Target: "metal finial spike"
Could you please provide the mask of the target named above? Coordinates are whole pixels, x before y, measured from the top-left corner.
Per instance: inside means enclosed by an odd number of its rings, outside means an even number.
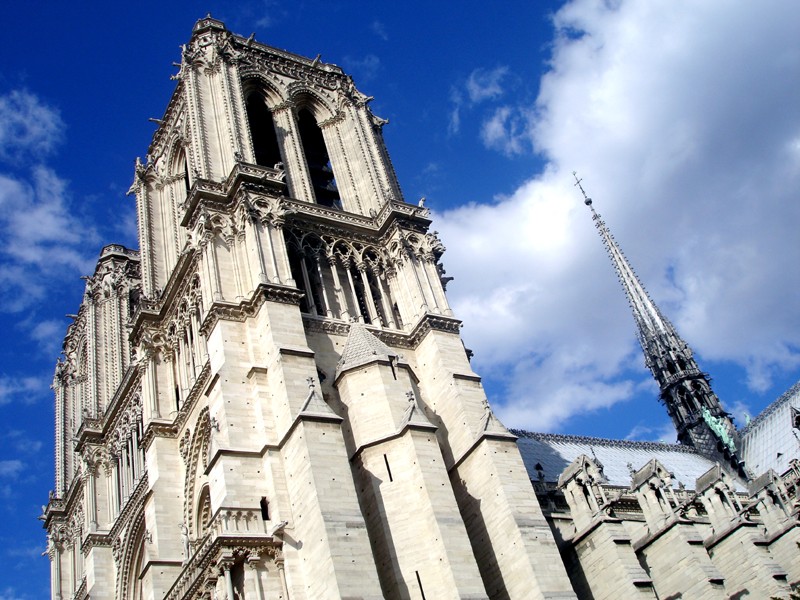
[[[576,170],[572,172],[575,179],[575,183],[574,185],[578,187],[584,197],[584,201],[587,206],[592,206],[592,200],[588,196],[581,184],[583,178],[578,178]]]

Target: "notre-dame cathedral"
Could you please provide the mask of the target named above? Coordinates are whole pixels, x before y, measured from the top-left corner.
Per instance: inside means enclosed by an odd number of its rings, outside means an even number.
[[[137,160],[130,193],[137,198],[139,251],[112,244],[103,249],[73,323],[69,326],[54,377],[56,412],[55,486],[44,513],[54,599],[199,599],[298,600],[343,599],[625,599],[788,598],[800,580],[800,411],[800,385],[791,389],[744,428],[736,429],[687,346],[647,293],[589,198],[583,196],[631,305],[645,358],[660,387],[660,398],[677,429],[678,445],[508,431],[493,413],[459,335],[460,323],[448,305],[440,259],[444,250],[425,207],[405,202],[382,138],[382,121],[340,67],[298,56],[233,34],[209,16],[197,22],[183,51],[176,87],[144,160]]]

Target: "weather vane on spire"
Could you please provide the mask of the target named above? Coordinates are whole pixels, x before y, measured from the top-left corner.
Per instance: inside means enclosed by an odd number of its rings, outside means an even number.
[[[573,175],[576,181],[574,185],[578,187],[583,195],[585,204],[588,206],[592,206],[592,199],[588,197],[588,196],[581,184],[583,178],[578,178],[576,170],[572,172]]]

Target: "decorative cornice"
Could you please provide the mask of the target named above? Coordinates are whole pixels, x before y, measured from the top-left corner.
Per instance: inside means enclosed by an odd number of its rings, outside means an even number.
[[[128,339],[134,347],[142,341],[145,326],[145,322],[163,322],[172,318],[180,302],[175,300],[184,297],[193,280],[188,274],[195,271],[199,260],[199,253],[191,248],[186,247],[183,252],[179,255],[177,263],[171,274],[164,291],[158,299],[142,302],[132,319],[132,329]]]
[[[155,421],[151,421],[147,426],[144,432],[142,440],[142,447],[146,452],[155,438],[159,437],[172,439],[176,439],[178,436],[178,428],[174,422]]]
[[[93,532],[86,535],[83,541],[81,548],[83,555],[87,556],[92,549],[96,547],[107,548],[111,548],[113,541],[110,534]]]
[[[238,303],[232,303],[216,301],[212,304],[200,328],[200,334],[208,336],[218,321],[223,320],[242,322],[255,316],[263,304],[268,301],[286,304],[299,305],[303,295],[297,288],[275,284],[267,284],[261,283],[256,289],[251,297]]]
[[[285,177],[285,172],[278,169],[242,162],[237,162],[226,179],[220,183],[204,179],[197,179],[190,190],[185,203],[186,210],[180,225],[189,229],[193,228],[200,214],[200,208],[205,207],[215,210],[228,210],[235,207],[235,199],[240,196],[242,190],[274,197],[282,197],[286,188]]]
[[[370,333],[389,346],[401,348],[415,349],[429,332],[435,330],[458,334],[461,326],[461,321],[455,318],[431,313],[427,313],[420,318],[417,324],[411,332],[389,329],[380,329],[370,326],[366,326]],[[303,321],[306,332],[320,332],[332,335],[348,336],[350,331],[350,324],[344,321],[304,314],[302,314]],[[458,374],[462,379],[470,376]]]

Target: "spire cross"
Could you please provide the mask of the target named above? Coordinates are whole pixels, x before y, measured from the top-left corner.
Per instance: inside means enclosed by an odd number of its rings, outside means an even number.
[[[591,197],[590,199],[582,186],[581,181],[582,183],[582,178],[578,178],[576,170],[572,172],[575,179],[575,183],[574,186],[577,186],[581,192],[584,198],[584,201],[587,206],[591,206],[592,202]]]
[[[313,390],[315,386],[314,379],[313,377],[308,377],[306,380],[307,383],[309,388]]]

